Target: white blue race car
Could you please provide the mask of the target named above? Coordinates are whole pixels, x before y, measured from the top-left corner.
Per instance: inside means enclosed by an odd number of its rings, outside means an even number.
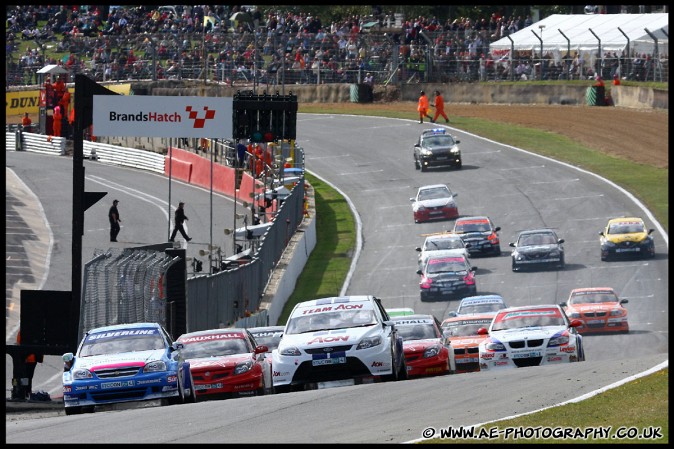
[[[272,352],[273,383],[276,393],[285,392],[310,386],[317,387],[381,380],[385,381],[407,379],[407,370],[403,350],[403,341],[378,298],[363,295],[325,298],[298,303],[291,312],[278,348]]]
[[[94,412],[95,406],[116,403],[159,399],[164,403],[179,403],[193,400],[189,363],[178,361],[175,351],[182,345],[174,342],[170,335],[162,326],[156,323],[136,323],[107,326],[89,330],[81,341],[76,354],[68,353],[63,355],[64,365],[63,380],[63,396],[66,416],[86,412]]]

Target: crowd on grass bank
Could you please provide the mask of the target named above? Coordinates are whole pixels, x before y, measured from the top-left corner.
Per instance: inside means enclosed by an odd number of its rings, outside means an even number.
[[[238,11],[223,5],[206,5],[166,7],[144,6],[101,9],[58,6],[23,6],[8,9],[6,33],[7,86],[38,84],[36,71],[48,64],[60,65],[68,71],[70,80],[77,73],[85,73],[97,81],[153,79],[204,79],[242,85],[254,80],[260,84],[362,83],[369,73],[374,83],[483,81],[549,79],[592,79],[597,73],[605,79],[619,78],[634,80],[653,80],[656,66],[667,75],[668,60],[656,61],[648,54],[621,55],[606,51],[601,59],[594,53],[574,52],[552,52],[541,57],[531,52],[516,52],[511,66],[510,57],[490,53],[489,44],[532,24],[531,16],[504,17],[495,12],[488,17],[451,17],[442,22],[435,17],[418,17],[396,23],[393,13],[381,10],[374,16],[351,16],[325,24],[318,16],[279,11],[263,15],[258,9]],[[230,20],[237,11],[245,18]],[[65,55],[56,60],[55,53]]]

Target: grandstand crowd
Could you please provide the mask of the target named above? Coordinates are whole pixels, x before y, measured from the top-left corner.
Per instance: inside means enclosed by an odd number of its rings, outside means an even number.
[[[441,21],[434,17],[421,16],[400,20],[393,12],[380,9],[367,16],[354,15],[325,24],[320,17],[302,13],[276,11],[263,14],[259,9],[233,8],[224,5],[105,7],[31,6],[22,5],[7,8],[6,44],[6,86],[37,85],[37,70],[49,64],[60,65],[68,71],[70,81],[78,73],[85,73],[97,81],[155,79],[205,79],[244,86],[254,81],[262,85],[325,83],[361,83],[370,75],[374,83],[405,82],[444,82],[467,81],[590,79],[597,73],[607,80],[617,75],[624,80],[652,80],[654,64],[663,64],[647,54],[620,55],[606,51],[601,59],[595,54],[551,52],[542,56],[530,51],[515,53],[512,68],[509,55],[490,54],[489,44],[532,24],[532,16],[502,16],[496,12],[487,17],[454,17]],[[47,54],[65,54],[59,60]],[[20,52],[26,43],[29,49]]]

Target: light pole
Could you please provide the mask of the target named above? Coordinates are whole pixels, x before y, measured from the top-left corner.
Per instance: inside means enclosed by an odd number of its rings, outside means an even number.
[[[546,25],[544,24],[540,24],[538,25],[540,32],[540,41],[541,45],[540,58],[540,64],[541,69],[540,76],[540,80],[543,80],[543,71],[544,67],[543,54],[543,32]]]

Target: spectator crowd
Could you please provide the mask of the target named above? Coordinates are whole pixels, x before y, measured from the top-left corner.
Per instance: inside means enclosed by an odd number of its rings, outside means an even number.
[[[222,5],[110,7],[108,12],[99,7],[33,6],[8,7],[6,33],[7,85],[29,85],[38,83],[36,71],[48,64],[60,65],[68,71],[70,80],[75,73],[85,73],[98,81],[152,79],[206,79],[239,85],[255,82],[260,84],[351,83],[489,81],[515,79],[589,79],[597,72],[607,80],[618,74],[623,79],[645,80],[655,62],[648,54],[622,55],[606,52],[601,59],[581,53],[536,55],[529,51],[514,54],[512,67],[509,55],[490,54],[489,44],[532,24],[532,16],[504,17],[495,12],[488,17],[456,17],[441,21],[434,17],[421,16],[396,23],[394,12],[381,11],[373,16],[352,16],[328,23],[311,14],[276,11],[263,14],[259,9],[241,10]],[[46,54],[55,52],[64,55],[60,60]],[[28,42],[28,49],[19,54],[19,47]]]

